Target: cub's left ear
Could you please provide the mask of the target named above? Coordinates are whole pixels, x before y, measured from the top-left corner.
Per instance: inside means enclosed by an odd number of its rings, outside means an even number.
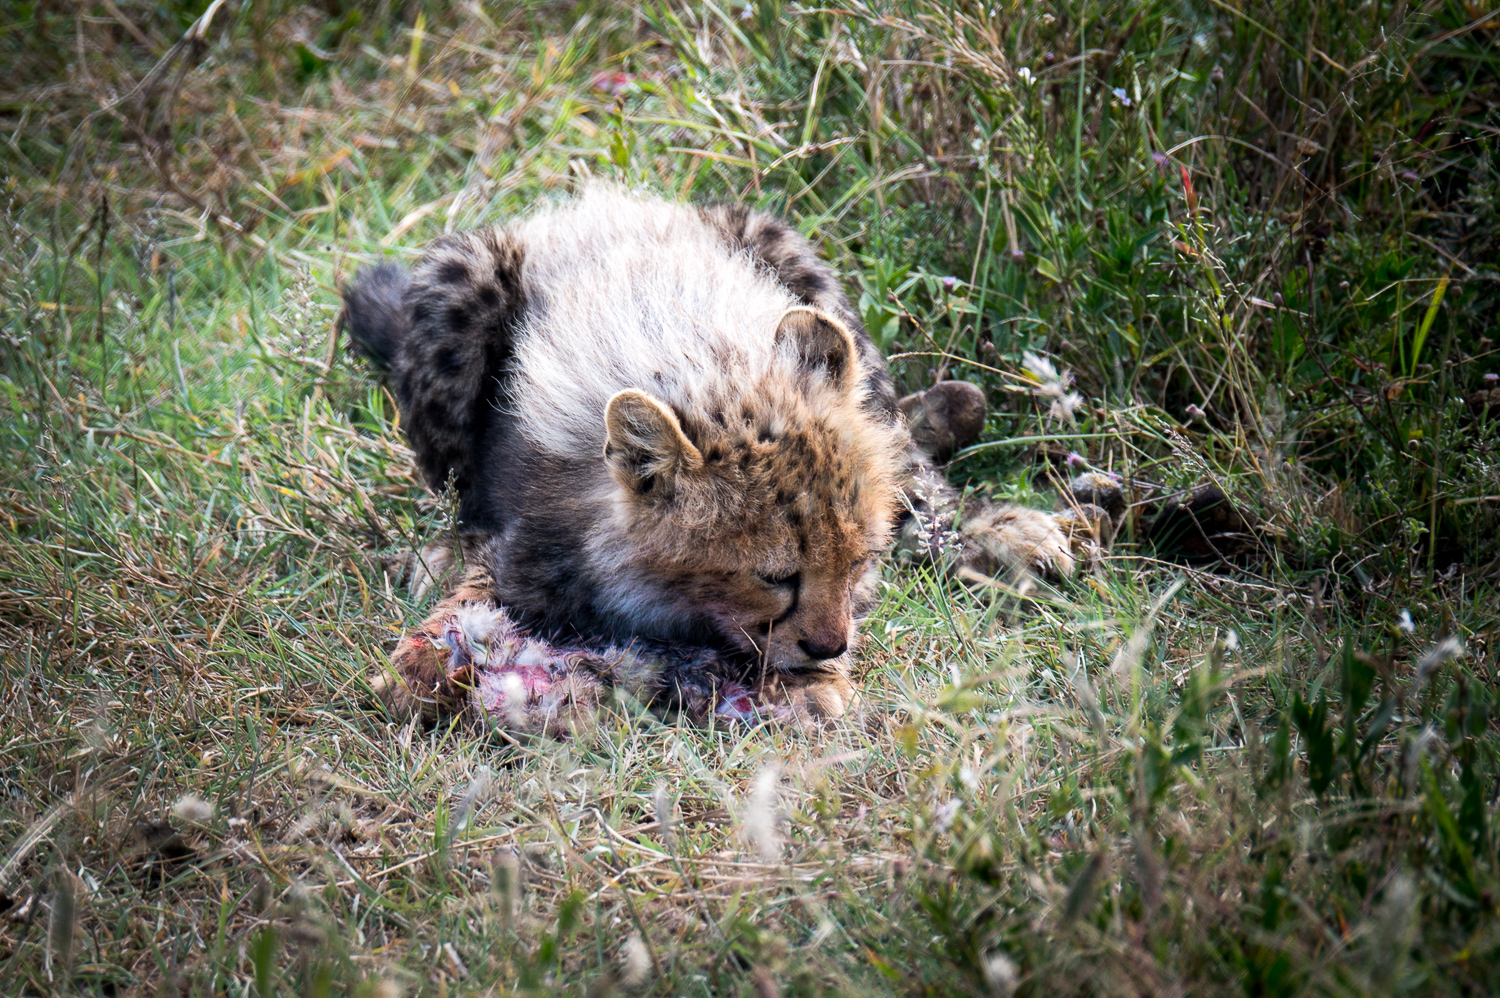
[[[775,343],[778,348],[790,343],[802,368],[808,371],[821,371],[841,391],[852,391],[858,383],[858,348],[851,331],[841,323],[821,311],[805,307],[796,307],[784,312],[775,334]]]
[[[614,478],[624,487],[640,495],[667,498],[674,494],[681,476],[701,469],[703,462],[701,454],[684,433],[676,416],[666,404],[648,393],[635,389],[628,389],[617,394],[608,401],[605,413],[606,441],[603,456]]]

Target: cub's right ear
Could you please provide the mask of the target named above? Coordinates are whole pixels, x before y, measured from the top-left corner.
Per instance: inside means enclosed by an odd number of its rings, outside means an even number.
[[[653,495],[664,498],[675,492],[678,476],[702,468],[703,460],[701,454],[684,433],[676,416],[663,402],[651,395],[636,389],[628,389],[613,396],[607,404],[605,412],[606,441],[604,449],[604,458],[613,476],[624,488],[641,495]]]
[[[841,323],[818,310],[806,307],[795,307],[786,311],[779,321],[774,341],[778,349],[788,344],[794,351],[799,364],[805,371],[822,373],[841,391],[852,391],[858,383],[857,357],[858,348],[852,333]]]

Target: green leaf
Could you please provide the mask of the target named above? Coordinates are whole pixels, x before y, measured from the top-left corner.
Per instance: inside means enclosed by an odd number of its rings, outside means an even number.
[[[260,998],[269,998],[273,995],[275,971],[274,960],[279,941],[274,925],[266,925],[252,940],[249,953],[254,970],[256,992]]]

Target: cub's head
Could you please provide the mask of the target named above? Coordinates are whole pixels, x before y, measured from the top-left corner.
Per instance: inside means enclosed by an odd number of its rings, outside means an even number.
[[[784,671],[815,668],[846,653],[871,599],[880,556],[888,545],[897,506],[897,461],[905,442],[904,430],[866,409],[859,351],[848,328],[819,311],[796,307],[781,317],[775,336],[775,357],[756,382],[713,392],[677,407],[638,389],[619,392],[607,404],[604,457],[613,481],[619,525],[615,604],[624,607],[642,633],[713,636]]]

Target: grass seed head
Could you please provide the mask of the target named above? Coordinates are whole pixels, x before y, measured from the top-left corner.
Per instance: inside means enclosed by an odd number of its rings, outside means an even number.
[[[665,785],[658,785],[653,792],[653,804],[654,814],[658,827],[658,834],[664,842],[670,842],[673,836],[674,815],[672,802]]]
[[[1015,991],[1019,978],[1019,972],[1014,962],[1005,954],[996,949],[984,955],[983,966],[985,981],[991,993],[999,998],[1009,998]]]
[[[626,987],[641,987],[650,980],[652,968],[650,954],[646,945],[638,933],[631,933],[622,945],[619,957],[620,971],[620,983]]]
[[[54,871],[52,908],[48,928],[48,952],[54,972],[66,982],[71,976],[77,913],[78,878],[68,869],[60,865]]]
[[[743,814],[743,832],[747,842],[765,862],[776,862],[781,858],[782,841],[777,808],[780,768],[775,762],[764,766],[755,777]]]
[[[1464,651],[1463,641],[1451,635],[1444,638],[1422,655],[1417,663],[1415,672],[1418,690],[1424,688],[1435,671],[1444,664],[1462,655]]]
[[[179,797],[172,806],[171,810],[173,815],[187,825],[198,826],[206,825],[212,818],[214,813],[214,805],[193,793],[186,793]]]

